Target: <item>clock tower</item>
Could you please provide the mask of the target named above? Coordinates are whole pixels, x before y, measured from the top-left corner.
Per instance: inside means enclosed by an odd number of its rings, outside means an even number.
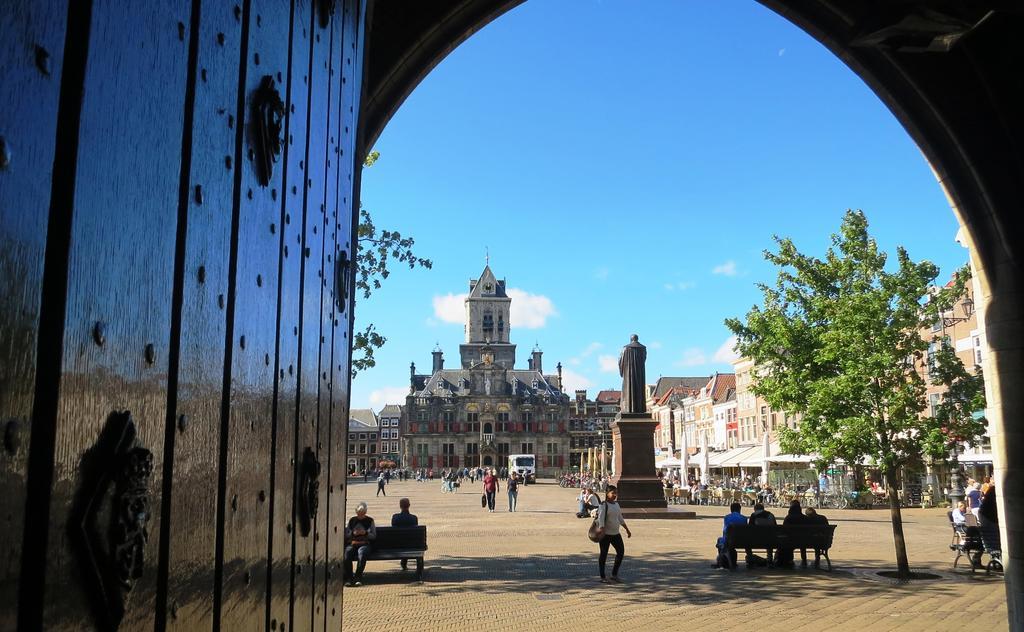
[[[469,281],[469,294],[465,300],[465,342],[460,347],[461,364],[463,368],[469,368],[483,361],[482,352],[485,346],[493,355],[492,362],[507,369],[513,369],[515,361],[515,345],[510,343],[510,312],[511,298],[507,295],[505,280],[497,280],[488,264],[478,279]]]

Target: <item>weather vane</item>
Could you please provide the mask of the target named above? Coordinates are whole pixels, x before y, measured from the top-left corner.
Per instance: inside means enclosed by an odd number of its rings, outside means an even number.
[[[489,265],[489,247],[485,246],[485,265]]]

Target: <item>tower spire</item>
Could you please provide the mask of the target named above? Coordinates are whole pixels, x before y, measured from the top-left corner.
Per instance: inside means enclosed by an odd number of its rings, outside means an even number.
[[[489,247],[485,245],[485,265],[489,265]]]

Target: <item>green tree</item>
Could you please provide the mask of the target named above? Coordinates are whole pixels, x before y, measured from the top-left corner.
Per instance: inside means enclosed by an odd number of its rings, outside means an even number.
[[[397,231],[378,229],[368,211],[360,204],[360,219],[357,231],[357,267],[355,284],[363,299],[369,299],[374,290],[381,289],[383,281],[390,276],[389,264],[398,263],[406,265],[411,269],[418,267],[432,269],[432,261],[418,256],[413,252],[414,241],[413,237],[404,237]],[[372,323],[355,332],[353,339],[353,356],[351,369],[353,378],[359,373],[376,365],[374,352],[386,343],[387,338],[379,333]],[[371,151],[364,161],[364,167],[371,167],[380,157],[379,151]]]
[[[922,414],[926,406],[926,383],[915,367],[929,346],[919,332],[952,306],[964,289],[964,274],[949,288],[930,292],[939,270],[929,261],[913,262],[904,248],[897,248],[895,269],[886,270],[887,257],[868,233],[868,223],[862,211],[848,211],[823,258],[801,254],[790,239],[775,238],[778,252],[765,252],[765,259],[779,268],[775,285],[759,284],[765,303],[750,310],[745,320],[727,319],[726,324],[737,337],[737,352],[754,360],[758,370],[752,390],[775,407],[804,415],[798,431],[782,430],[779,438],[784,451],[801,454],[817,453],[825,463],[841,459],[850,464],[862,464],[870,458],[883,472],[888,494],[899,577],[910,577],[898,495],[902,467],[920,458],[934,439],[949,431],[942,420]],[[976,427],[960,423],[961,439],[976,439]]]

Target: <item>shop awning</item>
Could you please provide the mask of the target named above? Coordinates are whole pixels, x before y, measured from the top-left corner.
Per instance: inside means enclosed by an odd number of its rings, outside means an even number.
[[[958,461],[961,463],[980,463],[989,464],[993,463],[993,455],[989,452],[981,452],[977,453],[966,453],[958,456]]]
[[[740,446],[742,447],[733,448],[720,453],[709,455],[709,466],[712,468],[725,468],[740,467],[742,462],[749,456],[756,455],[760,458],[761,446]]]

